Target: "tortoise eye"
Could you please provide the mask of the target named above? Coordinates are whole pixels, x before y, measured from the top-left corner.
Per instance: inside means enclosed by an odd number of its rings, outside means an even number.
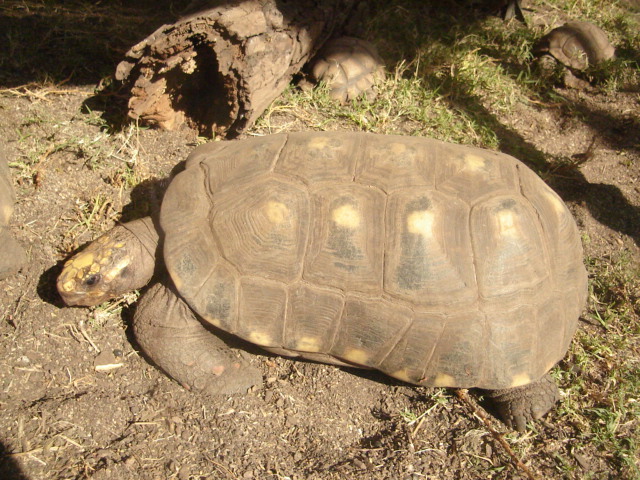
[[[99,274],[93,274],[89,276],[84,280],[84,284],[87,286],[93,286],[99,282],[101,278]]]

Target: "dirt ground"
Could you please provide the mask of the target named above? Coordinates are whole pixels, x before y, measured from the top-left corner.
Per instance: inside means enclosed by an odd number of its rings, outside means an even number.
[[[129,10],[120,2],[117,16],[103,21],[104,4],[77,1],[84,10],[64,6],[36,9],[27,2],[7,2],[0,18],[0,30],[11,33],[12,48],[2,50],[0,141],[11,166],[18,199],[11,229],[28,252],[29,261],[19,273],[0,283],[0,477],[10,479],[294,479],[514,479],[527,477],[467,403],[448,390],[417,389],[374,373],[286,359],[251,350],[251,362],[263,371],[264,383],[246,395],[211,399],[190,393],[158,371],[139,351],[129,329],[135,295],[99,308],[65,308],[55,290],[55,279],[67,255],[120,220],[142,216],[157,204],[157,179],[163,178],[199,142],[195,131],[164,132],[126,124],[114,129],[92,103],[95,84],[113,70],[123,51],[175,13],[144,2]],[[587,258],[618,258],[622,252],[636,261],[640,260],[640,100],[639,91],[559,90],[572,107],[538,108],[523,105],[499,120],[501,149],[521,157],[531,154],[552,158],[578,159],[586,154],[589,158],[579,169],[559,170],[544,177],[571,207],[583,236]],[[533,433],[509,434],[511,447],[536,478],[623,478],[607,452],[585,446],[575,449],[576,428],[553,412],[535,425]],[[87,30],[97,38],[121,17],[140,19],[136,31],[100,40],[101,49],[88,49],[68,36]],[[293,131],[306,126],[285,110],[272,114],[271,123]],[[66,48],[64,55],[29,62],[29,37],[35,48]],[[122,366],[104,372],[94,367],[112,362]],[[506,429],[494,419],[494,428],[503,433]],[[266,133],[264,125],[251,133]]]

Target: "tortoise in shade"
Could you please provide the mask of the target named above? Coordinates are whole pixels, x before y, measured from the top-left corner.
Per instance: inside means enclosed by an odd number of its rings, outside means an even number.
[[[342,103],[353,100],[361,96],[365,96],[371,100],[376,96],[375,86],[385,78],[383,62],[378,55],[374,46],[370,43],[354,37],[341,37],[328,41],[311,63],[310,68],[310,77],[313,84],[324,82],[328,88],[330,97]]]
[[[583,72],[589,68],[615,57],[615,50],[604,31],[592,23],[581,21],[572,21],[552,30],[540,39],[534,47],[534,54],[538,57],[537,62],[539,66],[544,72],[551,73],[558,67],[562,67],[563,81],[566,86],[577,88],[584,88],[589,84],[580,78]]]
[[[424,386],[483,389],[495,402],[504,422],[519,429],[548,411],[558,399],[558,389],[547,372],[565,355],[587,296],[587,279],[578,229],[566,205],[536,174],[515,158],[500,153],[423,138],[342,132],[304,132],[206,144],[195,149],[167,189],[157,223],[149,217],[115,227],[66,262],[57,288],[68,305],[94,305],[146,284],[161,265],[167,270],[141,297],[134,320],[134,332],[141,347],[156,364],[186,387],[212,394],[241,392],[261,380],[258,371],[244,362],[212,332],[221,329],[274,353],[322,362],[376,369],[403,381]]]

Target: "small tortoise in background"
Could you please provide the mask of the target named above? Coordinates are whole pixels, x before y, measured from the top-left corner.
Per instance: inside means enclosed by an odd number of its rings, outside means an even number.
[[[586,299],[587,280],[578,228],[564,203],[535,173],[509,155],[422,138],[355,133],[310,132],[273,135],[245,140],[212,143],[196,148],[187,160],[185,169],[174,177],[164,197],[158,223],[146,218],[115,227],[68,261],[58,280],[58,290],[68,305],[93,305],[146,284],[163,261],[168,273],[140,298],[133,329],[142,349],[162,368],[186,387],[210,393],[241,392],[261,379],[257,371],[234,356],[226,345],[201,324],[216,327],[276,353],[323,362],[376,369],[415,385],[483,389],[494,399],[505,422],[520,429],[552,408],[559,394],[548,371],[565,355]]]
[[[374,46],[370,43],[354,37],[341,37],[327,42],[312,61],[310,67],[310,76],[313,83],[324,82],[329,88],[331,98],[342,103],[353,100],[362,95],[366,96],[372,100],[375,96],[374,86],[383,80],[385,76],[383,63]]]
[[[26,255],[23,249],[12,236],[9,229],[9,222],[13,212],[15,199],[9,168],[3,151],[0,150],[0,279],[6,278],[17,271],[26,261]]]
[[[539,57],[538,62],[543,71],[553,71],[558,64],[564,66],[564,81],[565,85],[578,88],[586,86],[587,82],[575,76],[583,72],[590,66],[596,65],[604,61],[614,58],[615,50],[609,41],[605,32],[594,24],[582,21],[572,21],[552,30],[538,41],[534,48],[534,53]]]

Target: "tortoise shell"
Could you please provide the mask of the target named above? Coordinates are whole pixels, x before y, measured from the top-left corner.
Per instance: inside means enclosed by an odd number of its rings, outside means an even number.
[[[609,41],[605,32],[594,24],[581,21],[571,21],[553,30],[540,39],[536,47],[537,54],[548,54],[564,65],[577,70],[584,70],[590,65],[594,65],[614,57],[615,50]]]
[[[311,66],[311,77],[316,84],[321,81],[327,84],[330,90],[330,97],[342,103],[352,100],[363,94],[370,99],[375,97],[374,85],[383,80],[385,75],[383,63],[374,46],[370,43],[354,37],[340,37],[328,41],[318,53]]]
[[[308,132],[274,135],[238,141],[213,143],[196,148],[168,188],[161,211],[165,263],[179,293],[206,322],[277,353],[374,368],[401,380],[424,385],[496,389],[527,384],[545,374],[566,352],[586,297],[586,277],[579,234],[572,216],[560,198],[524,164],[504,154],[422,138],[355,133]]]

